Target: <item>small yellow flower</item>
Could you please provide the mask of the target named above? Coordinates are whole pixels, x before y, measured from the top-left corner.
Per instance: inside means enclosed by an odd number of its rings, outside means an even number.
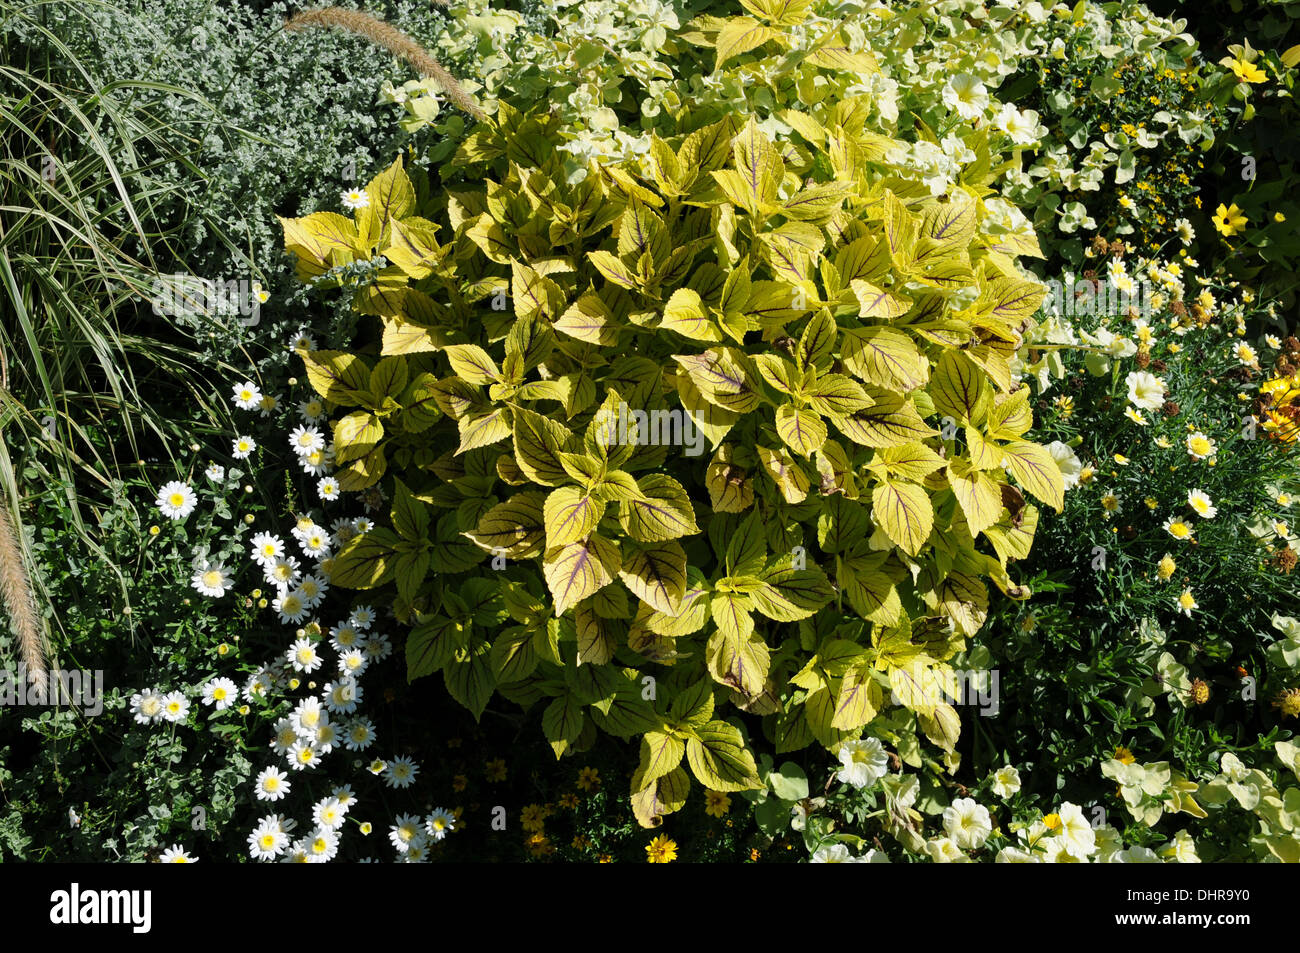
[[[1229,206],[1219,205],[1212,219],[1216,229],[1225,237],[1230,237],[1245,230],[1248,220],[1242,213],[1239,207],[1234,203]]]
[[[1115,753],[1115,759],[1126,765],[1135,763],[1136,759],[1128,748],[1121,746],[1116,748]]]
[[[1061,821],[1059,815],[1055,813],[1051,813],[1043,817],[1043,823],[1046,828],[1050,830],[1055,830],[1061,826]]]
[[[1267,73],[1253,63],[1243,61],[1234,57],[1229,60],[1226,64],[1237,77],[1240,82],[1251,83],[1265,83],[1268,79]]]
[[[729,812],[730,804],[730,799],[726,793],[710,790],[706,790],[706,814],[715,817],[721,817]]]
[[[487,761],[485,765],[485,776],[487,781],[492,782],[501,782],[507,779],[507,769],[504,759],[497,758]]]
[[[1095,468],[1090,465],[1086,465],[1081,468],[1078,477],[1080,484],[1086,484],[1091,482],[1095,475]]]
[[[583,767],[580,771],[576,784],[581,790],[593,792],[599,788],[600,784],[600,780],[598,770],[592,767]]]
[[[669,863],[676,859],[677,853],[677,844],[666,836],[660,835],[652,840],[650,844],[646,846],[647,859],[648,863]]]
[[[1190,617],[1192,610],[1199,608],[1191,589],[1185,588],[1178,597],[1177,601],[1180,611],[1184,614]]]
[[[1129,458],[1121,454],[1117,453],[1114,456],[1114,461],[1121,466],[1126,466],[1130,463]]]
[[[1177,569],[1176,561],[1167,552],[1160,560],[1158,564],[1157,571],[1158,578],[1163,582],[1168,581]]]
[[[1276,212],[1273,217],[1275,222],[1282,223],[1286,221],[1285,215],[1281,212]]]
[[[529,804],[523,810],[521,816],[521,825],[525,831],[534,832],[540,832],[544,829],[545,812],[542,806],[537,804]]]
[[[1145,505],[1151,510],[1153,511],[1159,507],[1159,501],[1154,497],[1148,497],[1144,499]]]
[[[1075,407],[1075,403],[1072,397],[1064,395],[1056,397],[1053,402],[1058,411],[1063,419],[1068,419],[1073,414]]]

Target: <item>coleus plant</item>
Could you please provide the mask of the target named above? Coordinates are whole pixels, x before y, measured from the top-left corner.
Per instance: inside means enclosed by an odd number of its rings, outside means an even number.
[[[982,132],[965,133],[976,158],[941,197],[892,170],[893,139],[866,128],[864,104],[852,98],[780,114],[793,136],[773,142],[756,119],[682,110],[678,136],[654,139],[644,164],[591,165],[584,178],[565,175],[553,117],[504,104],[462,144],[440,187],[399,159],[366,187],[369,204],[349,217],[326,212],[281,222],[301,279],[352,290],[354,309],[379,321],[359,351],[300,352],[311,384],[335,410],[333,451],[341,488],[390,498],[390,519],[346,543],[327,567],[336,586],[391,591],[394,614],[411,627],[405,650],[410,680],[441,672],[448,691],[478,717],[494,693],[541,711],[541,727],[558,757],[590,746],[598,729],[641,743],[631,804],[648,827],[684,804],[691,776],[718,792],[757,789],[756,731],[778,752],[839,743],[873,729],[889,740],[916,729],[951,752],[961,720],[933,686],[952,683],[948,662],[985,621],[989,579],[1015,599],[1029,595],[1008,576],[1009,563],[1027,556],[1038,514],[1020,490],[1060,510],[1063,478],[1047,449],[1024,438],[1033,423],[1026,389],[1013,386],[1011,360],[1044,292],[1016,268],[1014,255],[1038,253],[1034,236],[997,234],[983,224],[997,170]],[[709,454],[681,444],[701,433]]]

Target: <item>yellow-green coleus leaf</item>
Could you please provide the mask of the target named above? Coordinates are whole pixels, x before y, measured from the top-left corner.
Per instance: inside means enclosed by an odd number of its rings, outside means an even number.
[[[686,747],[685,742],[675,735],[666,731],[649,731],[642,736],[640,752],[640,761],[632,779],[632,785],[635,792],[641,790],[677,768],[685,754]]]
[[[297,277],[304,282],[318,276],[335,266],[348,264],[366,256],[367,252],[363,247],[354,222],[334,212],[318,212],[300,219],[289,219],[278,217],[284,232],[286,250],[295,255]]]
[[[606,507],[606,503],[576,487],[562,487],[553,491],[547,496],[544,507],[544,515],[546,531],[546,547],[550,549],[584,539],[595,529]]]
[[[869,666],[860,665],[849,668],[840,679],[834,695],[834,712],[831,722],[831,727],[845,731],[853,731],[866,725],[873,720],[884,704],[883,690],[873,675]]]
[[[618,576],[632,593],[659,612],[669,615],[677,615],[686,591],[687,577],[687,556],[678,541],[670,540],[661,543],[635,544],[630,541],[624,544],[623,561]]]
[[[537,491],[524,491],[493,507],[481,516],[474,530],[463,534],[485,550],[515,559],[531,558],[542,553],[545,541],[544,494]]]
[[[762,638],[755,632],[749,597],[742,593],[725,592],[714,594],[710,600],[710,610],[716,629],[706,645],[706,660],[711,673],[718,682],[727,685],[749,697],[755,697],[762,692],[770,665],[770,652]]]
[[[872,517],[890,539],[912,557],[918,555],[933,529],[934,510],[928,493],[918,485],[895,480],[885,480],[876,486],[872,495]]]
[[[790,565],[786,562],[763,573],[761,577],[762,585],[749,593],[754,609],[774,621],[790,622],[811,617],[834,598],[834,590],[824,573],[819,569],[796,569]]]
[[[673,355],[674,359],[684,369],[700,395],[708,402],[731,413],[742,414],[755,410],[759,405],[759,399],[753,388],[748,367],[749,362],[743,353],[733,348],[724,347],[710,349],[699,355]]]
[[[724,721],[714,720],[694,730],[687,740],[686,755],[692,771],[701,783],[714,791],[733,792],[763,788],[753,755],[745,746],[739,729]]]
[[[351,406],[363,403],[369,391],[371,371],[369,366],[362,358],[346,352],[328,350],[309,352],[298,352],[305,366],[310,384],[321,396],[334,403],[344,406]]]
[[[475,344],[450,345],[443,351],[450,362],[454,373],[461,379],[473,385],[488,385],[501,379],[501,372],[493,358],[482,348]]]
[[[568,451],[572,441],[572,434],[562,425],[527,408],[517,407],[512,414],[515,458],[519,467],[531,481],[549,486],[557,486],[570,482],[572,478],[561,461],[560,454]]]
[[[872,406],[848,416],[832,416],[832,423],[854,442],[865,446],[878,448],[901,446],[937,435],[938,431],[928,426],[918,413],[914,404],[910,398],[880,388],[870,387],[865,389],[867,395],[873,402]]]
[[[373,178],[364,189],[369,203],[356,211],[358,229],[370,246],[378,242],[385,226],[397,220],[406,218],[414,212],[415,196],[414,188],[403,168],[402,156],[399,156],[392,164]]]
[[[1016,440],[1000,445],[1008,468],[1022,487],[1039,499],[1051,506],[1059,513],[1063,507],[1064,483],[1062,472],[1051,455],[1044,446],[1026,441]]]
[[[656,780],[647,783],[645,787],[633,792],[630,800],[634,815],[641,827],[650,829],[663,825],[663,816],[680,810],[686,802],[690,784],[689,774],[678,766]]]
[[[721,340],[721,335],[716,325],[708,317],[698,292],[690,288],[679,288],[673,292],[664,307],[660,328],[673,331],[685,337],[710,343]]]
[[[779,35],[775,30],[749,17],[731,17],[718,33],[715,42],[716,56],[715,71],[720,69],[727,61],[752,50],[775,38]]]
[[[585,540],[548,550],[543,561],[543,572],[555,604],[555,615],[560,616],[569,608],[594,594],[613,580],[622,564],[619,551],[614,543],[593,533]]]
[[[988,473],[973,468],[964,457],[955,457],[949,463],[946,471],[949,483],[965,517],[972,535],[978,534],[997,522],[1002,508],[1001,493],[998,485]]]
[[[756,446],[755,449],[763,469],[776,485],[786,502],[793,505],[802,502],[807,496],[810,485],[809,478],[785,449],[775,450],[762,446]]]
[[[843,416],[850,416],[875,404],[860,384],[848,377],[838,374],[825,374],[805,380],[801,388],[801,394],[813,410],[820,414]]]
[[[919,483],[932,473],[945,465],[945,460],[926,445],[918,442],[913,442],[899,446],[880,448],[874,454],[867,468],[883,478],[891,476]]]
[[[845,331],[842,342],[844,364],[854,374],[868,383],[891,391],[906,392],[925,385],[931,376],[929,362],[909,336],[894,328],[882,327],[869,327]]]
[[[821,447],[827,437],[826,425],[818,414],[808,408],[797,408],[791,404],[782,404],[776,409],[775,424],[777,432],[785,444],[798,454],[806,458]]]
[[[642,477],[637,481],[644,498],[620,503],[620,520],[624,529],[632,538],[641,542],[660,542],[698,533],[693,506],[685,489],[674,479],[666,475],[652,473]]]

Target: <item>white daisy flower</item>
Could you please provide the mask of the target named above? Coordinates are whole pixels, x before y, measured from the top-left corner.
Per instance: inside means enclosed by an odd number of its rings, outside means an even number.
[[[284,717],[277,720],[274,727],[272,746],[278,755],[287,756],[295,743],[299,740],[299,732],[290,718]]]
[[[326,474],[331,464],[329,454],[324,450],[314,450],[307,454],[299,456],[299,462],[302,469],[308,476],[319,477]]]
[[[376,616],[374,609],[368,605],[362,605],[354,607],[348,621],[357,628],[363,630],[369,630],[375,620]]]
[[[222,677],[211,680],[203,687],[202,702],[207,705],[213,706],[218,711],[226,710],[233,705],[238,696],[238,689],[235,683],[228,678]]]
[[[308,639],[304,638],[295,641],[287,653],[288,662],[296,671],[310,673],[320,667],[322,660],[316,649],[315,644]]]
[[[161,718],[171,723],[181,723],[187,718],[191,703],[181,691],[173,691],[162,697],[163,712]]]
[[[197,859],[189,854],[178,845],[173,845],[164,851],[159,859],[159,863],[196,863]]]
[[[338,671],[342,674],[356,678],[363,674],[368,667],[369,661],[360,649],[354,649],[341,652],[338,663]]]
[[[366,638],[358,631],[358,627],[350,621],[341,624],[331,632],[331,643],[337,651],[343,652],[351,649],[358,648],[365,644]]]
[[[304,554],[313,559],[321,559],[329,555],[331,543],[330,536],[327,530],[318,526],[313,526],[310,531],[303,533],[299,540]]]
[[[353,679],[344,677],[337,682],[326,683],[323,690],[325,706],[332,712],[336,714],[351,714],[356,710],[363,696],[363,690]]]
[[[319,698],[314,696],[310,696],[301,700],[295,707],[289,718],[300,737],[313,735],[321,724],[329,721],[329,716]]]
[[[320,421],[325,415],[325,407],[323,401],[318,398],[311,398],[300,403],[298,408],[301,416],[310,424],[314,424]]]
[[[313,736],[310,740],[317,749],[323,755],[330,753],[336,746],[342,742],[341,732],[338,726],[332,722],[324,721],[317,728]]]
[[[306,617],[309,610],[297,590],[289,591],[282,591],[272,603],[272,607],[279,615],[280,621],[286,624],[296,624]]]
[[[303,328],[300,328],[288,340],[287,345],[289,352],[306,351],[310,352],[316,350],[316,343],[313,337]]]
[[[265,572],[265,578],[268,583],[287,590],[296,583],[300,575],[300,562],[292,556],[286,556],[277,558],[264,566]]]
[[[306,850],[309,863],[324,863],[330,861],[338,854],[339,837],[334,831],[322,826],[315,829],[306,840]]]
[[[220,482],[224,480],[225,476],[225,468],[214,462],[210,464],[204,472],[208,479],[214,482]]]
[[[454,830],[455,822],[455,817],[451,812],[441,808],[437,808],[425,819],[425,830],[434,841],[442,841],[448,833]]]
[[[368,208],[370,204],[370,199],[367,193],[364,189],[352,189],[341,192],[341,202],[346,209],[353,210]]]
[[[364,645],[364,650],[372,661],[381,661],[389,657],[392,651],[392,643],[385,635],[371,634]]]
[[[262,395],[258,387],[252,381],[247,381],[234,387],[233,398],[237,407],[244,410],[253,410],[258,407],[262,399]]]
[[[390,788],[405,788],[413,783],[419,770],[418,766],[410,757],[403,756],[392,759],[389,763],[385,781]]]
[[[248,840],[250,857],[255,860],[266,861],[272,860],[284,852],[288,845],[288,836],[277,827],[273,827],[260,823],[257,828],[249,835]]]
[[[255,450],[257,445],[255,440],[251,437],[241,435],[236,437],[232,443],[232,456],[236,459],[248,459]]]
[[[340,488],[337,480],[331,477],[326,477],[317,482],[317,488],[318,494],[323,501],[334,501],[338,499],[340,494]]]
[[[133,694],[129,704],[135,721],[141,724],[145,724],[160,719],[164,713],[164,703],[163,696],[152,688],[148,688],[141,692]]]
[[[191,582],[193,588],[201,594],[214,598],[221,598],[231,586],[232,582],[224,566],[205,562],[202,567],[194,572]]]
[[[312,817],[318,826],[333,830],[339,830],[345,822],[347,811],[338,798],[332,796],[323,799],[313,806]]]
[[[399,852],[405,852],[421,835],[421,823],[418,815],[406,814],[397,816],[395,824],[391,827],[389,837],[390,841]]]
[[[358,751],[367,749],[372,745],[375,739],[375,728],[368,718],[361,717],[353,719],[347,723],[344,744],[346,750]]]
[[[254,535],[250,541],[251,556],[259,565],[266,566],[273,562],[284,553],[284,544],[282,539],[273,534],[263,532]]]
[[[290,752],[289,761],[294,770],[301,770],[314,768],[320,764],[321,754],[311,743],[300,741],[296,742]]]
[[[304,575],[296,590],[308,608],[314,608],[322,602],[329,587],[327,582],[322,575],[312,573]]]
[[[250,704],[265,700],[268,692],[271,687],[271,680],[261,671],[250,676],[246,682],[242,694],[243,699]]]
[[[325,439],[319,430],[313,426],[298,425],[290,434],[290,447],[301,457],[316,451],[323,451],[325,447]]]
[[[1217,514],[1217,508],[1207,494],[1198,489],[1193,489],[1188,492],[1187,501],[1189,506],[1201,517],[1207,519],[1214,518]]]
[[[262,770],[257,776],[255,784],[256,788],[256,798],[260,801],[277,801],[282,799],[290,792],[291,786],[287,773],[274,766],[270,766]]]
[[[172,481],[165,484],[160,490],[155,503],[164,515],[173,520],[183,519],[192,513],[197,504],[197,497],[194,491],[186,484],[180,481]]]

